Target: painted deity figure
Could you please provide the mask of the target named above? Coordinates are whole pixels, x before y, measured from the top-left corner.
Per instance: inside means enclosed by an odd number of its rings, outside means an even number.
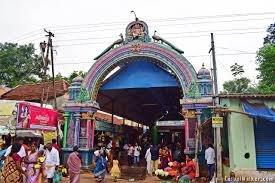
[[[129,35],[133,38],[131,39],[136,39],[143,38],[145,34],[144,27],[139,23],[137,23],[133,25],[130,30]]]

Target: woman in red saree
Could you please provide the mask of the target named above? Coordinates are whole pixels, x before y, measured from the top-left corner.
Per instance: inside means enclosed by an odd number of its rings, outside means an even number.
[[[81,162],[81,157],[79,153],[78,152],[78,147],[76,146],[74,146],[73,151],[69,156],[67,162],[68,168],[69,166],[70,183],[80,183],[80,178]]]
[[[187,163],[185,167],[183,168],[182,169],[183,175],[179,180],[178,182],[181,183],[190,182],[194,180],[195,180],[196,165],[195,164],[192,159],[192,156],[190,155],[186,155],[186,159]]]
[[[2,171],[2,177],[3,183],[23,183],[23,173],[26,177],[26,172],[24,172],[21,166],[22,161],[21,157],[17,154],[20,150],[22,145],[18,143],[16,143],[12,145],[12,146],[10,155],[6,158]]]

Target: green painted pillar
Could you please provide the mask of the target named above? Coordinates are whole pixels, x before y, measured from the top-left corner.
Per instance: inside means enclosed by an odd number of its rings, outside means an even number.
[[[158,131],[156,125],[152,127],[152,143],[155,145],[159,144],[158,143]]]
[[[69,116],[69,112],[65,112],[64,116],[63,114],[65,120],[64,123],[64,130],[63,139],[63,143],[62,147],[65,148],[66,148],[67,144],[67,139],[68,125]]]

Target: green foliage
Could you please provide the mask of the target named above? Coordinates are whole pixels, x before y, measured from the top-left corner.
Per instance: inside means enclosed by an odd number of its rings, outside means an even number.
[[[252,89],[249,85],[251,83],[250,79],[249,79],[245,77],[240,77],[242,78],[236,78],[233,80],[231,80],[224,82],[223,87],[226,92],[231,93],[249,93],[253,90]]]
[[[85,77],[87,73],[83,71],[73,71],[73,74],[72,72],[68,78],[67,77],[67,82],[70,83],[72,83],[72,80],[78,76],[81,76],[82,78],[86,78]]]
[[[271,44],[275,45],[275,23],[271,24],[270,25],[267,29],[268,34],[267,35],[264,39],[264,44]]]
[[[224,82],[223,87],[225,92],[230,93],[255,93],[257,92],[257,88],[251,87],[251,80],[245,77],[242,77],[243,72],[244,74],[243,64],[242,66],[235,63],[234,65],[230,66],[232,74],[235,78],[232,80],[231,80]],[[240,77],[237,77],[238,76]]]
[[[35,49],[33,44],[21,45],[16,44],[12,43],[3,43],[5,44],[0,43],[0,84],[9,87],[13,87],[24,84],[29,83],[35,83],[40,82],[43,77],[43,62],[41,57],[35,54]],[[58,73],[55,77],[55,81],[61,80],[65,80],[70,84],[74,78],[78,76],[85,77],[86,73],[82,71],[74,71],[69,77],[65,77]],[[46,82],[47,81],[52,81],[52,76],[48,75],[44,78]]]
[[[270,44],[266,44],[261,48],[260,49],[257,54],[256,62],[259,66],[260,67],[256,69],[261,73],[258,75],[258,79],[260,79],[259,88],[261,92],[266,93],[275,93],[275,45]]]
[[[80,76],[84,78],[86,74],[86,72],[80,71],[72,71],[74,72],[70,74],[69,77],[62,76],[61,73],[59,73],[56,75],[55,76],[55,81],[64,80],[68,82],[70,84],[71,84],[73,79],[78,76]],[[47,75],[47,81],[52,81],[53,78],[49,75]]]
[[[35,49],[33,44],[24,45],[20,45],[12,43],[3,43],[5,44],[0,43],[0,85],[4,85],[8,87],[14,87],[20,84],[30,83],[34,83],[40,80],[43,76],[42,67],[43,67],[42,58],[35,54]]]
[[[61,75],[61,73],[59,73],[55,75],[55,81],[58,81],[63,80],[68,81],[68,78],[64,76]],[[46,77],[46,81],[48,82],[53,80],[52,76],[48,75]]]

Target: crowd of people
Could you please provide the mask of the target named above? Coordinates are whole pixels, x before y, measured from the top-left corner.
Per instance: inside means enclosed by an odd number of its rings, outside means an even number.
[[[61,151],[59,147],[56,143],[56,139],[52,139],[52,143],[48,143],[44,145],[38,141],[33,142],[29,145],[24,144],[23,138],[18,137],[12,145],[7,148],[3,158],[5,162],[2,169],[2,182],[5,183],[13,182],[22,183],[24,178],[26,183],[35,183],[44,182],[46,178],[48,183],[52,183],[56,172],[60,164],[60,160],[59,158]],[[153,175],[156,170],[160,169],[164,170],[169,168],[169,162],[177,162],[178,166],[177,177],[179,182],[191,181],[195,179],[196,166],[191,155],[184,154],[182,147],[180,144],[164,146],[148,144],[142,148],[138,143],[126,143],[123,148],[124,152],[127,156],[128,166],[137,167],[146,162],[146,167],[148,175]],[[94,153],[94,168],[93,172],[95,179],[99,182],[103,181],[108,172],[113,177],[115,182],[121,175],[120,164],[121,158],[118,157],[122,154],[117,152],[118,151],[110,146],[111,142],[105,146],[98,147]],[[67,160],[66,165],[69,170],[70,182],[73,183],[80,183],[80,174],[82,159],[78,151],[78,147],[74,145],[73,151],[69,156]],[[212,145],[210,144],[205,152],[205,158],[208,165],[208,178],[211,179],[215,170],[215,153]],[[144,159],[146,161],[140,161]]]
[[[178,177],[179,181],[194,180],[195,178],[196,167],[191,155],[184,155],[182,147],[180,144],[175,145],[173,149],[171,145],[165,146],[157,145],[153,145],[147,144],[147,149],[142,149],[138,143],[130,144],[132,143],[126,143],[123,147],[124,152],[127,156],[128,166],[137,167],[141,165],[141,159],[144,157],[146,164],[147,173],[152,176],[156,170],[161,169],[165,169],[169,166],[169,162],[178,162],[180,166],[178,167],[179,171]],[[95,177],[98,182],[104,180],[106,174],[109,173],[113,177],[115,181],[120,177],[119,159],[117,155],[112,154],[112,149],[108,148],[107,144],[106,148],[102,147],[98,148],[94,153],[95,157],[95,168],[93,172]],[[110,172],[108,171],[110,168]]]
[[[194,158],[192,155],[184,154],[184,150],[180,144],[163,146],[161,145],[153,145],[147,144],[147,149],[142,149],[138,143],[133,144],[129,143],[126,143],[123,148],[125,154],[127,154],[128,166],[136,167],[141,165],[141,159],[144,157],[146,164],[147,173],[150,175],[154,174],[156,170],[160,169],[164,170],[169,166],[169,162],[177,162],[178,166],[178,171],[177,177],[179,182],[182,182],[195,180],[196,166],[194,162]],[[95,167],[94,174],[98,181],[102,181],[108,171],[109,166],[113,167],[109,173],[116,179],[120,176],[119,159],[117,155],[111,155],[111,149],[105,148],[107,149],[101,148],[95,152]],[[215,154],[213,146],[210,143],[205,153],[205,159],[208,165],[208,179],[211,180],[215,170]]]
[[[0,159],[5,160],[2,170],[1,178],[3,183],[11,183],[9,182],[23,183],[24,178],[26,183],[36,183],[43,182],[43,179],[47,179],[49,183],[52,183],[55,172],[58,168],[60,164],[59,154],[61,149],[57,146],[55,138],[52,142],[45,145],[39,143],[39,141],[33,142],[29,145],[24,144],[24,139],[19,137],[18,137],[14,143],[6,149],[6,154],[5,152],[4,156]]]

